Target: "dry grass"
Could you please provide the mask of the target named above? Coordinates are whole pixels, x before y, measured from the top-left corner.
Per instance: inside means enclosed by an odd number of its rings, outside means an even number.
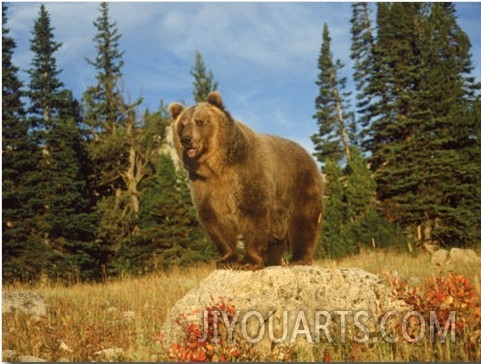
[[[70,361],[90,361],[102,359],[93,353],[108,348],[123,348],[124,355],[118,359],[134,361],[148,361],[157,360],[158,351],[157,336],[167,313],[177,300],[194,287],[214,269],[213,265],[204,265],[185,269],[175,269],[169,272],[155,274],[143,277],[127,277],[103,284],[76,284],[68,287],[54,284],[43,284],[32,286],[3,287],[4,291],[24,289],[32,289],[43,295],[48,306],[48,314],[46,318],[30,318],[23,314],[3,315],[3,349],[13,350],[23,355],[32,355],[54,361],[64,358]],[[65,350],[60,347],[62,342],[71,350]],[[134,317],[126,312],[134,312]]]
[[[317,264],[328,267],[340,267],[359,268],[375,274],[382,275],[389,271],[394,271],[404,277],[420,281],[429,276],[452,273],[453,272],[464,275],[475,282],[477,286],[477,291],[481,292],[479,284],[481,276],[480,267],[472,264],[448,264],[442,267],[438,266],[434,266],[430,263],[431,255],[430,253],[423,251],[418,254],[412,254],[396,251],[386,250],[373,251],[373,250],[364,251],[360,254],[345,258],[339,261],[327,260],[319,260]]]
[[[33,355],[52,361],[57,361],[62,358],[71,361],[95,361],[105,359],[94,353],[107,348],[122,348],[123,352],[115,359],[125,361],[151,361],[166,360],[165,353],[161,350],[158,340],[163,321],[171,307],[189,290],[193,288],[215,268],[212,263],[185,269],[178,269],[142,277],[127,277],[102,284],[77,284],[66,287],[61,285],[45,283],[32,286],[11,286],[3,287],[4,291],[32,289],[43,295],[48,306],[48,315],[44,318],[29,317],[20,313],[3,315],[3,350],[10,349],[24,355]],[[357,267],[373,273],[382,275],[395,270],[399,275],[421,281],[428,276],[444,274],[453,269],[471,280],[479,294],[480,268],[472,266],[464,266],[433,269],[429,262],[429,254],[425,253],[414,256],[403,253],[379,251],[368,252],[338,261],[322,260],[315,264],[326,267]],[[394,350],[388,344],[371,347],[361,346],[348,348],[337,346],[328,348],[331,360],[351,360],[358,359],[378,361],[409,360],[414,358],[418,360],[434,359],[427,355],[421,358],[408,351],[413,349],[408,346],[402,346]],[[288,357],[294,360],[321,360],[325,348],[318,348],[306,355],[301,351]],[[456,354],[456,350],[452,348],[447,351],[455,356],[444,355],[443,359],[462,360],[462,354]],[[443,348],[429,350],[448,350]]]

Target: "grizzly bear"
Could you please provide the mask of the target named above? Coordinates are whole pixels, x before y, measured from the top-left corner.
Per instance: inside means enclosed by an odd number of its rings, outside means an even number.
[[[254,269],[281,264],[283,254],[290,248],[292,255],[290,264],[310,265],[313,259],[321,220],[323,187],[321,174],[315,162],[308,152],[295,142],[276,136],[257,133],[241,122],[234,120],[224,106],[220,92],[215,91],[208,94],[207,101],[188,108],[176,103],[169,104],[169,111],[174,123],[174,146],[189,176],[192,198],[200,221],[219,251],[221,258],[217,263],[218,268],[228,267]],[[245,245],[245,253],[242,260],[236,245],[241,235]]]

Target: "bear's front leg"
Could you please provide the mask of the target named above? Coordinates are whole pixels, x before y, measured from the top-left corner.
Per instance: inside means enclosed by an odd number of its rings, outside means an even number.
[[[235,252],[229,252],[221,257],[221,259],[216,262],[216,268],[219,269],[236,269],[238,265],[239,259],[239,255]]]
[[[252,226],[244,233],[245,247],[245,253],[244,257],[240,263],[240,269],[255,270],[264,268],[265,264],[264,258],[268,244],[268,237],[264,229],[258,227]]]
[[[221,258],[217,261],[216,265],[217,269],[222,269],[231,268],[237,264],[239,260],[239,256],[237,250],[237,235],[235,225],[216,216],[211,209],[205,208],[199,210],[199,219],[206,230],[211,240],[217,248]]]
[[[216,263],[217,269],[224,269],[233,268],[237,264],[239,260],[239,256],[237,250],[237,234],[227,234],[223,232],[223,228],[219,226],[210,226],[207,230],[210,238],[216,246],[218,250],[220,255],[220,259]]]
[[[288,243],[287,239],[281,240],[275,239],[269,243],[266,250],[264,254],[264,262],[265,266],[278,266],[282,265],[282,255],[286,252]]]

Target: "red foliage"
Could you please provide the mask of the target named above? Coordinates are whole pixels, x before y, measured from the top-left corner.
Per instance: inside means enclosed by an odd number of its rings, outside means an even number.
[[[323,362],[331,362],[330,356],[327,350],[324,353],[323,358]]]
[[[418,287],[409,287],[405,281],[395,280],[389,279],[397,298],[403,300],[410,305],[412,310],[418,312],[422,315],[426,322],[430,322],[430,313],[434,312],[441,328],[445,328],[450,316],[451,312],[455,311],[455,322],[451,321],[449,329],[453,329],[457,340],[463,341],[468,352],[481,345],[481,301],[469,279],[461,275],[452,273],[447,276],[433,277],[429,277]],[[418,325],[408,323],[408,331],[412,329],[411,337],[417,337],[416,326]],[[412,321],[416,321],[415,316]]]
[[[221,328],[221,322],[220,317],[223,317],[222,311],[231,322],[235,313],[235,307],[229,303],[222,301],[216,303],[212,297],[213,303],[205,307],[205,314],[207,324],[207,328],[201,328],[198,324],[186,321],[186,315],[181,314],[176,322],[180,325],[184,333],[184,337],[180,343],[171,343],[168,352],[169,360],[181,362],[234,361],[240,357],[240,350],[227,341],[226,333]]]

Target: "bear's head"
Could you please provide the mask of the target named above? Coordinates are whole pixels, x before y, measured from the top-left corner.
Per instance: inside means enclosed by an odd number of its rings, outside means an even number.
[[[176,103],[169,104],[169,112],[174,122],[174,141],[177,151],[184,158],[199,160],[204,156],[208,156],[210,151],[214,150],[219,141],[223,129],[227,128],[233,121],[229,113],[225,110],[220,92],[214,91],[209,94],[206,101],[186,109],[182,104]]]

